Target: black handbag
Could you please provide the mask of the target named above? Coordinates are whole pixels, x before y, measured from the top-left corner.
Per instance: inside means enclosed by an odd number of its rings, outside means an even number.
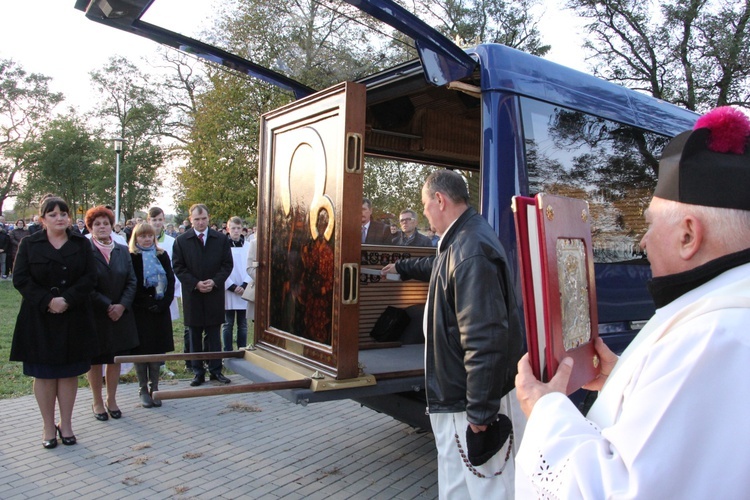
[[[409,324],[410,320],[408,313],[405,310],[391,306],[388,306],[383,312],[378,319],[370,332],[370,336],[379,342],[398,341],[404,331]]]

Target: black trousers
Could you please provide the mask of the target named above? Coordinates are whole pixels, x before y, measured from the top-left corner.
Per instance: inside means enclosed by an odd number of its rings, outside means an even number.
[[[190,353],[207,352],[219,352],[222,350],[220,334],[221,325],[212,325],[210,326],[192,326],[188,327],[190,335]],[[210,360],[192,360],[192,367],[193,373],[198,376],[204,376],[206,371],[204,363],[207,363],[209,372],[213,375],[222,374],[222,363],[221,359],[214,359]]]

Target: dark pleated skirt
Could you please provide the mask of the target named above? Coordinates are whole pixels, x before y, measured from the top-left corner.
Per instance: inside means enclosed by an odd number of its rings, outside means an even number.
[[[83,361],[67,364],[50,364],[23,362],[23,371],[24,375],[42,379],[55,379],[75,377],[86,373],[89,371],[91,364],[89,361]]]

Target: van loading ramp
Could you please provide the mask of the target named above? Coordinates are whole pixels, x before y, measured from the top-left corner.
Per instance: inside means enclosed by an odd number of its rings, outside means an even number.
[[[293,403],[305,405],[310,403],[348,399],[359,399],[408,392],[421,392],[424,387],[424,344],[416,344],[390,348],[360,350],[359,361],[365,373],[375,378],[375,384],[371,385],[315,391],[311,389],[294,389],[273,391]],[[255,383],[283,382],[289,380],[277,374],[243,358],[227,358],[224,362],[226,367]]]

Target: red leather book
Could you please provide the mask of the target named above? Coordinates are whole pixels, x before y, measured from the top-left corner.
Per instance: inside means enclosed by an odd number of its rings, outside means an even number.
[[[528,348],[532,367],[537,378],[547,381],[554,375],[561,360],[568,356],[574,359],[574,368],[566,392],[570,394],[595,377],[599,370],[599,360],[594,349],[594,341],[598,334],[598,325],[589,206],[584,200],[539,193],[534,198],[515,196],[513,202]]]

